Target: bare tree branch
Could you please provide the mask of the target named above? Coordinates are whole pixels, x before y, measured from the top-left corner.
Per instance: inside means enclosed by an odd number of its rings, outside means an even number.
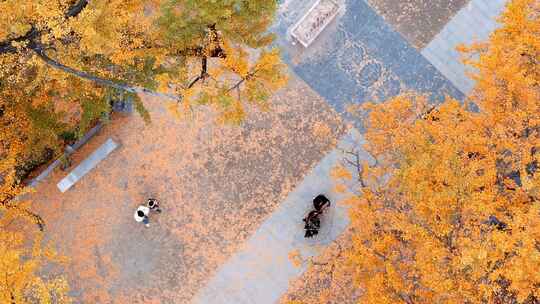
[[[222,48],[220,47],[215,48],[212,50],[207,54],[205,53],[205,49],[202,47],[197,47],[193,48],[188,48],[181,50],[176,53],[176,55],[184,57],[200,57],[221,58],[226,58],[226,55]]]
[[[203,80],[210,75],[207,72],[207,57],[202,57],[201,67],[201,71],[199,76],[198,76],[189,84],[187,88],[192,88],[199,80]]]
[[[38,226],[41,232],[42,231],[44,230],[45,224],[42,218],[38,215],[26,209],[20,207],[16,205],[17,204],[12,202],[15,198],[14,194],[8,193],[1,193],[5,195],[5,197],[0,203],[1,206],[8,210],[17,210],[33,220]]]
[[[24,35],[19,37],[8,39],[4,41],[0,42],[0,54],[9,53],[17,53],[17,48],[12,45],[13,42],[36,41],[39,36],[43,33],[34,26],[33,24],[31,30]],[[88,5],[88,0],[77,0],[77,2],[72,5],[66,12],[64,15],[66,19],[73,17],[75,17],[82,12],[84,8]]]
[[[363,171],[364,171],[362,166],[360,162],[360,155],[359,151],[355,150],[344,150],[343,148],[342,153],[350,155],[354,157],[354,160],[350,160],[346,155],[343,159],[346,163],[355,168],[355,169],[358,176],[357,182],[358,181],[362,187],[366,187],[366,184],[362,178]]]
[[[79,77],[93,82],[97,84],[114,88],[127,92],[134,93],[140,93],[158,97],[170,99],[174,100],[178,102],[181,101],[181,96],[170,94],[156,92],[143,87],[133,86],[122,84],[106,79],[95,76],[83,71],[77,70],[73,68],[69,67],[58,62],[49,57],[39,48],[35,46],[31,48],[37,56],[50,66],[63,71]]]
[[[235,89],[239,88],[241,84],[245,81],[250,79],[251,78],[256,74],[258,70],[253,70],[253,71],[249,73],[244,77],[241,79],[234,85],[227,90],[227,93]]]
[[[88,5],[88,0],[79,0],[71,6],[65,14],[65,16],[66,18],[75,17],[80,13],[81,13],[84,8]]]

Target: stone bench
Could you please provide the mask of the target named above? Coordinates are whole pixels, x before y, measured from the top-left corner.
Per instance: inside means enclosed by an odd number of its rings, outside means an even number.
[[[324,29],[336,16],[339,10],[339,5],[333,0],[318,0],[298,22],[291,28],[291,36],[297,41],[305,47],[308,47]]]
[[[89,156],[84,160],[72,171],[64,178],[56,185],[62,193],[64,193],[89,172],[100,162],[104,159],[120,145],[110,138]]]

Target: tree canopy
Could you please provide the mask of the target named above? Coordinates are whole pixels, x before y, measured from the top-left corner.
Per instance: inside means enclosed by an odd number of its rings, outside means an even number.
[[[92,121],[109,112],[111,102],[121,98],[134,99],[135,107],[146,120],[150,118],[140,98],[140,94],[149,94],[161,98],[174,113],[181,115],[197,105],[208,105],[219,112],[221,121],[239,123],[245,115],[244,105],[250,104],[265,108],[268,97],[286,82],[285,67],[281,62],[278,51],[269,48],[273,37],[268,31],[277,7],[277,1],[255,0],[92,0],[31,1],[5,0],[0,2],[0,122],[0,203],[5,207],[12,198],[20,193],[19,181],[31,164],[58,152],[70,134],[82,134]]]
[[[41,276],[40,272],[46,264],[50,269],[53,264],[60,264],[64,262],[63,258],[57,255],[51,247],[42,247],[42,237],[39,235],[34,239],[34,243],[28,246],[27,242],[22,234],[18,232],[4,230],[5,226],[9,224],[9,221],[1,220],[2,229],[0,231],[0,302],[8,304],[43,303],[53,303],[64,304],[71,303],[71,299],[68,295],[68,285],[66,279],[61,275],[57,275],[52,273],[46,277]]]
[[[375,166],[363,165],[361,195],[354,199],[352,221],[354,229],[353,246],[349,260],[356,270],[354,275],[363,289],[362,303],[516,303],[531,303],[540,300],[540,274],[537,269],[540,262],[540,70],[540,6],[536,0],[512,0],[500,20],[503,26],[494,32],[488,42],[469,47],[470,61],[478,70],[476,91],[465,104],[449,98],[441,105],[431,106],[424,97],[409,95],[399,96],[381,104],[366,104],[367,149],[377,161]],[[473,101],[479,107],[478,111],[471,110]]]

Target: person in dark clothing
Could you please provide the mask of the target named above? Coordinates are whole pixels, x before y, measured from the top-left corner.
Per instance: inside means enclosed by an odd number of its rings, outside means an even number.
[[[158,213],[161,213],[161,209],[159,208],[159,204],[158,200],[153,198],[149,198],[147,201],[148,208],[152,211],[154,211]]]
[[[325,209],[330,206],[330,202],[328,198],[325,196],[321,194],[320,194],[313,199],[313,205],[315,210],[321,212]]]
[[[314,236],[318,234],[320,227],[320,221],[319,217],[320,213],[319,211],[314,210],[309,213],[307,217],[302,220],[305,222],[304,230],[305,228],[305,238],[309,238]]]
[[[321,226],[321,222],[320,217],[330,205],[330,201],[324,194],[318,194],[313,200],[313,204],[314,210],[308,213],[308,214],[303,220],[305,223],[304,227],[305,231],[305,238],[310,238],[318,234],[319,230]]]

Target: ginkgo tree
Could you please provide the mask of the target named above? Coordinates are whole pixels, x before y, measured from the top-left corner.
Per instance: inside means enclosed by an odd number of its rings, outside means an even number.
[[[186,103],[192,102],[185,95],[223,106],[235,104],[231,99],[239,92],[246,89],[244,100],[248,102],[261,102],[277,87],[283,84],[285,79],[284,68],[276,51],[264,50],[272,41],[273,36],[267,32],[277,5],[276,1],[230,1],[150,0],[109,1],[105,0],[49,1],[32,0],[23,3],[14,0],[0,2],[0,10],[7,13],[0,16],[0,59],[2,87],[6,98],[37,99],[41,104],[59,99],[78,100],[90,94],[101,96],[106,89],[116,89],[130,94],[145,93]],[[197,85],[215,90],[203,90],[205,94],[188,92]],[[252,51],[253,57],[248,56],[248,51]],[[168,92],[171,86],[174,92]],[[160,87],[163,92],[156,92]]]
[[[500,18],[502,27],[494,32],[488,42],[469,47],[470,61],[477,69],[477,88],[465,104],[449,98],[441,105],[431,106],[425,97],[412,95],[399,96],[381,104],[366,104],[366,148],[376,160],[374,164],[365,163],[361,167],[362,193],[352,199],[353,246],[348,255],[356,280],[362,288],[361,303],[534,303],[540,300],[540,169],[540,2],[533,0],[512,0]]]
[[[90,125],[88,121],[97,118],[110,110],[111,96],[131,100],[146,121],[150,118],[140,98],[140,94],[148,94],[162,99],[173,112],[181,115],[197,105],[207,105],[217,110],[221,121],[239,123],[245,115],[245,106],[249,104],[266,108],[268,96],[286,83],[285,66],[280,60],[278,51],[269,47],[274,37],[268,31],[277,7],[276,0],[87,0],[31,1],[5,0],[0,2],[0,178],[2,185],[0,195],[0,208],[12,207],[7,203],[21,191],[18,187],[25,165],[51,151],[58,151],[67,135],[75,129],[79,135]]]
[[[40,274],[46,264],[50,269],[53,264],[61,264],[65,262],[65,259],[58,255],[51,246],[42,246],[42,238],[39,234],[34,240],[30,247],[27,242],[28,237],[24,237],[22,233],[6,229],[5,224],[10,223],[2,219],[0,230],[0,303],[12,304],[49,303],[65,304],[72,303],[71,299],[68,294],[69,287],[64,276],[52,273],[46,276]]]

